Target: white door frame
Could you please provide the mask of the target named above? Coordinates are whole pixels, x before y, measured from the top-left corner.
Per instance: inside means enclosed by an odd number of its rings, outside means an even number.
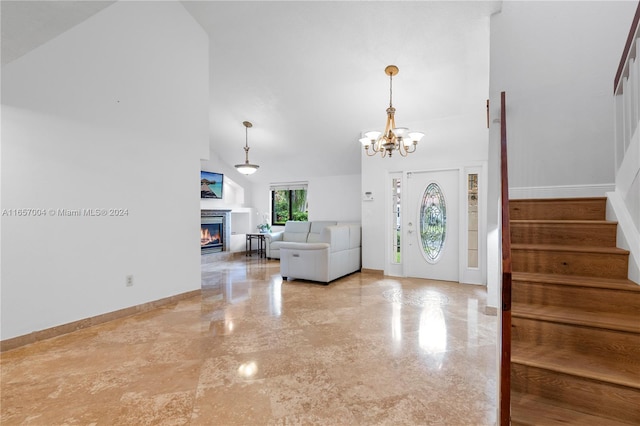
[[[487,197],[487,162],[478,162],[452,167],[436,168],[406,171],[386,172],[385,181],[385,223],[390,224],[392,219],[391,210],[392,197],[390,181],[394,178],[401,178],[402,193],[406,194],[408,181],[407,177],[409,173],[419,173],[457,170],[459,177],[459,188],[458,193],[459,209],[459,245],[459,269],[458,274],[460,283],[486,285],[487,275],[486,269],[487,259],[486,249],[487,243],[486,205]],[[478,173],[478,268],[468,268],[468,231],[469,225],[468,216],[467,181],[469,173]],[[405,195],[401,200],[402,227],[401,252],[402,259],[400,264],[393,264],[391,257],[392,236],[388,229],[385,233],[385,275],[407,277],[406,254],[408,249],[406,234],[406,216],[409,201]]]
[[[384,274],[390,276],[405,277],[403,259],[405,254],[404,250],[404,235],[401,234],[401,264],[393,263],[392,242],[394,235],[390,232],[391,226],[385,226],[385,269]],[[385,224],[390,225],[395,218],[392,213],[393,194],[392,193],[391,180],[398,177],[401,181],[401,192],[406,190],[406,172],[386,172],[385,184],[386,188],[385,193]],[[401,199],[401,224],[404,219],[405,210],[404,209],[404,196]]]

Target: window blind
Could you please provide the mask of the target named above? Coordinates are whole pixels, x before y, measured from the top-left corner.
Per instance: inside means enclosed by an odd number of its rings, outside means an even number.
[[[290,182],[288,183],[274,183],[270,184],[270,189],[271,191],[282,190],[307,190],[308,184],[308,182]]]

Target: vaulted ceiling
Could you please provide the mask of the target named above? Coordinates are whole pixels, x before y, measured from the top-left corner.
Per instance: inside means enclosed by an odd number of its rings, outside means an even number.
[[[359,174],[361,145],[357,142],[362,131],[383,128],[389,99],[389,81],[384,72],[385,65],[394,64],[401,68],[393,83],[393,98],[398,125],[424,131],[429,139],[429,123],[451,116],[460,115],[480,106],[488,94],[489,15],[499,9],[501,1],[443,1],[342,2],[290,1],[281,2],[183,1],[183,5],[208,34],[210,47],[210,143],[213,151],[226,163],[233,165],[244,161],[245,119],[254,123],[249,132],[250,160],[262,167],[250,180],[277,181],[327,175]],[[2,1],[2,64],[10,62],[113,3],[105,1]]]

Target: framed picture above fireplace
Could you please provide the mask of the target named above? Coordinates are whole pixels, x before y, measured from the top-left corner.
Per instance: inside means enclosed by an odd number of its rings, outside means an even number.
[[[223,185],[224,175],[219,173],[209,172],[205,171],[201,171],[201,198],[206,199],[223,199]]]

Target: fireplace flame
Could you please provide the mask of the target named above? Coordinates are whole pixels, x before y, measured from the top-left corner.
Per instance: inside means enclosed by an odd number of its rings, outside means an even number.
[[[201,228],[201,247],[210,244],[215,244],[220,243],[220,237],[219,233],[216,232],[216,233],[212,235],[209,230],[209,229],[204,228],[206,229]]]

